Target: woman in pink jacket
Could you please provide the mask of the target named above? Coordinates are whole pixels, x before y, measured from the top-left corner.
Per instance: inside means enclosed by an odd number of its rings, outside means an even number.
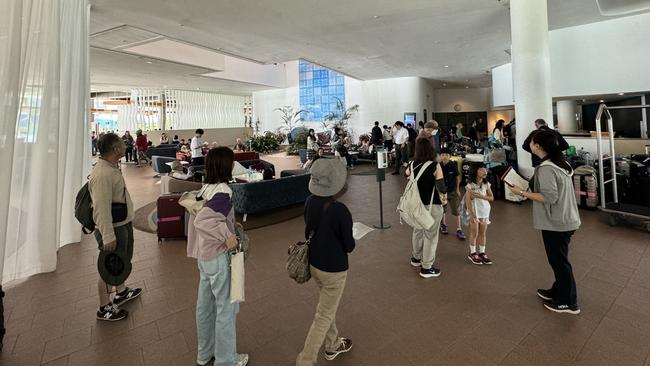
[[[236,353],[236,316],[239,309],[238,304],[230,304],[230,264],[228,251],[238,246],[238,240],[235,234],[235,222],[231,196],[232,192],[227,184],[232,178],[232,171],[234,163],[234,152],[226,147],[219,147],[209,151],[205,165],[206,175],[204,185],[196,197],[206,201],[204,206],[195,216],[191,216],[188,231],[188,241],[187,250],[188,256],[197,259],[200,277],[196,313],[198,340],[197,364],[206,366],[214,357],[216,366],[245,366],[248,362],[248,355]]]

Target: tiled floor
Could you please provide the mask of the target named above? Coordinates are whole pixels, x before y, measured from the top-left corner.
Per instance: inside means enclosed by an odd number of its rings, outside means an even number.
[[[443,276],[423,281],[409,264],[411,230],[399,224],[394,210],[404,181],[389,175],[383,189],[386,220],[393,227],[387,231],[373,231],[357,243],[357,248],[350,258],[350,271],[344,297],[336,319],[341,334],[353,338],[354,350],[333,362],[319,361],[318,365],[496,365],[650,365],[650,234],[630,227],[608,227],[598,212],[582,211],[583,225],[574,237],[571,255],[575,270],[582,314],[578,316],[552,314],[544,309],[535,294],[536,288],[550,286],[552,277],[538,233],[531,226],[531,206],[496,202],[493,206],[493,221],[488,234],[488,251],[496,264],[490,267],[472,266],[465,257],[466,246],[451,235],[440,241],[437,261]],[[58,269],[53,273],[43,274],[6,286],[6,314],[8,331],[0,361],[1,365],[194,365],[196,344],[194,313],[197,278],[196,262],[185,257],[185,242],[170,241],[158,246],[155,235],[135,231],[136,247],[130,285],[144,287],[143,296],[127,306],[131,316],[125,321],[111,324],[96,322],[94,314],[98,303],[96,292],[96,245],[91,236],[60,249]],[[314,283],[299,286],[287,277],[284,267],[287,246],[302,237],[302,219],[298,218],[284,223],[251,231],[252,254],[247,264],[247,298],[238,317],[238,349],[251,355],[251,365],[291,365],[302,345],[314,312],[317,296]],[[371,225],[378,222],[378,191],[374,176],[350,176],[348,193],[341,199],[350,207],[355,220]],[[154,201],[159,191],[151,170],[124,166],[124,172],[137,207]],[[280,169],[296,168],[294,159],[271,158]]]

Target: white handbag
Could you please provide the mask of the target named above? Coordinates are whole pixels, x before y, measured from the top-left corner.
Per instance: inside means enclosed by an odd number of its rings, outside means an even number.
[[[231,277],[230,290],[230,300],[231,304],[240,303],[245,301],[245,296],[244,292],[245,288],[245,279],[244,256],[244,252],[239,249],[237,251],[230,254]]]

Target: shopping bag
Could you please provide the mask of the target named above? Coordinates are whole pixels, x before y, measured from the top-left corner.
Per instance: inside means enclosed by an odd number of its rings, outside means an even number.
[[[230,299],[231,304],[239,303],[244,302],[245,298],[244,288],[245,284],[244,252],[238,250],[237,252],[232,253],[230,258],[231,274]]]

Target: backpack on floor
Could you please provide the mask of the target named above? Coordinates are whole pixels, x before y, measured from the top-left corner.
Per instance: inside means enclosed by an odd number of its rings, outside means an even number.
[[[423,164],[416,178],[414,178],[414,170],[413,163],[410,164],[410,176],[403,194],[400,199],[397,209],[400,217],[400,223],[405,222],[410,226],[416,229],[429,229],[436,223],[430,213],[422,202],[417,183],[420,178],[428,167],[433,162],[429,161]],[[435,192],[435,184],[431,197],[430,208]]]

